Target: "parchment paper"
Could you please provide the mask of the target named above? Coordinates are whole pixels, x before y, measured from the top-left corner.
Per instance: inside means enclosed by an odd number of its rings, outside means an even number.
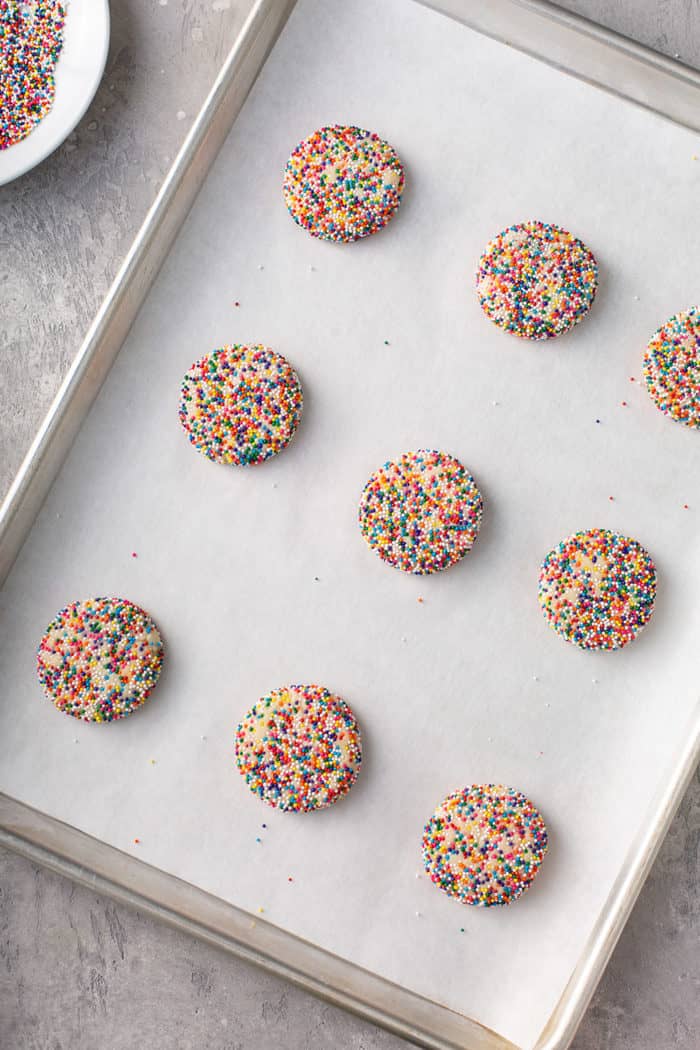
[[[2,788],[10,794],[294,932],[531,1046],[563,989],[660,779],[672,764],[697,696],[700,435],[662,417],[641,387],[641,358],[647,339],[669,315],[699,299],[699,138],[405,0],[302,0],[266,65],[4,588],[0,629]],[[364,730],[365,762],[357,787],[337,807],[312,815],[278,814],[255,799],[233,767],[233,735],[238,718],[263,692],[289,682],[320,682],[348,699]],[[151,612],[167,639],[166,668],[150,703],[122,724],[86,726],[55,712],[35,680],[35,646],[55,611],[74,598],[105,594],[129,597]],[[421,828],[443,796],[466,783],[502,781],[529,793],[549,822],[551,849],[533,889],[509,909],[472,910],[447,898],[419,873]],[[194,359],[225,342],[263,342],[284,353],[300,371],[305,395],[304,421],[290,449],[257,469],[214,466],[192,450],[176,419],[180,378]],[[430,579],[393,571],[368,551],[359,533],[355,510],[364,481],[386,459],[418,446],[445,449],[471,469],[486,498],[483,532],[462,564]],[[572,531],[593,526],[616,528],[644,542],[657,561],[660,584],[656,617],[638,640],[619,653],[582,653],[549,630],[537,604],[537,570],[547,550]],[[591,245],[600,263],[600,295],[583,325],[546,345],[521,343],[487,322],[472,291],[472,275],[483,244],[504,226],[532,217],[563,224]],[[387,230],[352,246],[318,243],[293,224],[282,201],[281,174],[291,148],[318,125],[353,122],[387,136],[407,165],[405,202]]]

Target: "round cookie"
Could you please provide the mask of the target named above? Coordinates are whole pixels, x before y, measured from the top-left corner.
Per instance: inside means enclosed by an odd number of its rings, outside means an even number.
[[[551,626],[566,639],[587,650],[616,650],[632,641],[652,616],[656,591],[656,569],[648,552],[635,540],[603,528],[579,532],[563,541],[546,556],[539,577],[539,600],[545,617]]]
[[[406,572],[420,575],[433,573],[451,566],[471,549],[480,528],[483,507],[481,495],[471,475],[458,460],[447,454],[432,449],[405,453],[396,461],[387,462],[370,477],[361,495],[359,511],[360,529],[368,545],[387,563]]]
[[[548,846],[547,830],[541,815],[525,795],[502,785],[471,785],[448,796],[438,807],[424,829],[422,846],[425,870],[436,885],[449,895],[468,905],[488,906],[509,904],[523,893],[534,880]]]
[[[163,643],[155,623],[141,608],[126,600],[115,598],[96,598],[74,602],[62,610],[48,626],[39,646],[37,657],[37,673],[45,692],[59,710],[87,722],[109,722],[129,715],[144,703],[158,680],[163,660]]]
[[[515,335],[532,340],[542,340],[560,335],[579,322],[592,305],[597,289],[598,271],[596,261],[591,251],[579,239],[560,227],[535,221],[510,226],[492,240],[486,247],[480,259],[476,277],[476,287],[480,305],[491,321]]]
[[[215,462],[242,466],[259,464],[283,450],[289,443],[299,423],[303,402],[301,384],[295,371],[283,356],[266,347],[234,345],[217,349],[194,363],[183,378],[179,411],[180,422],[197,450]]]
[[[657,332],[649,343],[644,358],[644,371],[648,392],[659,409],[673,419],[691,427],[700,428],[700,307],[695,307],[672,316]]]
[[[251,791],[269,805],[284,811],[311,811],[332,805],[353,786],[358,774],[362,756],[360,730],[354,714],[344,701],[319,685],[289,685],[261,698],[245,716],[236,731],[236,763]]]
[[[283,187],[285,201],[291,217],[314,237],[339,242],[351,242],[377,232],[392,218],[400,203],[405,181],[403,166],[394,149],[374,133],[352,126],[335,125],[321,128],[299,143],[290,156],[285,169]]]

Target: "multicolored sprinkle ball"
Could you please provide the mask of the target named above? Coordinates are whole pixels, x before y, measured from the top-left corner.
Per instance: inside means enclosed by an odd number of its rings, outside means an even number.
[[[126,600],[115,598],[96,598],[74,602],[62,610],[49,625],[40,643],[37,656],[37,674],[45,692],[60,711],[87,722],[110,722],[127,716],[143,704],[159,679],[163,658],[163,642],[152,619],[141,608]]]
[[[264,346],[232,345],[218,349],[194,363],[185,376],[182,385],[179,412],[180,422],[197,450],[215,462],[243,466],[259,464],[283,450],[289,443],[299,423],[303,405],[302,389],[297,373],[283,356]]]
[[[423,860],[426,871],[434,883],[447,894],[469,905],[488,906],[509,904],[523,893],[534,880],[548,846],[547,831],[541,815],[525,795],[502,785],[485,784],[469,786],[448,796],[438,807],[424,829],[423,840]]]
[[[248,712],[236,730],[236,759],[238,768],[251,791],[269,805],[284,811],[308,812],[331,805],[349,791],[357,777],[362,757],[360,729],[354,715],[344,701],[319,685],[289,685],[261,698]]]
[[[649,343],[644,358],[644,371],[648,392],[659,409],[673,419],[691,427],[700,428],[700,307],[694,307],[673,316],[659,329]]]
[[[357,127],[336,125],[323,127],[302,141],[293,151],[285,168],[283,190],[286,204],[292,218],[313,236],[332,241],[350,242],[377,232],[390,220],[400,204],[405,178],[402,164],[393,148],[375,134]]]
[[[471,549],[480,528],[483,508],[481,495],[471,475],[456,458],[433,449],[405,453],[396,461],[387,462],[373,474],[365,486],[360,500],[359,521],[361,532],[369,546],[387,563],[406,572],[420,575],[433,573],[453,565]]]
[[[539,576],[539,600],[546,619],[553,628],[567,640],[586,650],[618,650],[633,640],[649,620],[653,611],[656,592],[656,570],[650,555],[637,541],[605,529],[593,529],[579,532],[563,541],[546,556]]]
[[[535,221],[510,226],[487,245],[480,259],[476,277],[476,289],[482,309],[494,323],[517,336],[533,340],[542,340],[560,335],[579,322],[592,305],[597,290],[598,270],[594,255],[579,239],[560,227]]]
[[[48,113],[53,103],[55,92],[54,70],[62,49],[66,9],[59,0],[0,0],[0,150],[7,149],[24,139]]]

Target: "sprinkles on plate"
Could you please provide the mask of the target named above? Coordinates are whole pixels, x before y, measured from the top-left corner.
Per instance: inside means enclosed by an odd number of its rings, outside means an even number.
[[[587,650],[616,650],[632,641],[651,618],[656,592],[656,569],[648,552],[635,540],[603,528],[579,532],[563,541],[546,556],[539,576],[539,600],[546,619],[553,628],[566,639]]]
[[[351,788],[357,778],[362,756],[360,730],[352,711],[344,701],[319,685],[289,685],[261,698],[250,710],[237,728],[235,749],[237,766],[251,791],[269,805],[284,811],[311,811],[332,805]]]
[[[649,394],[659,409],[673,419],[691,427],[700,428],[700,307],[694,307],[673,316],[659,329],[649,343],[644,358],[644,374]]]
[[[359,521],[361,532],[369,546],[388,564],[412,574],[430,574],[449,567],[460,559],[471,549],[480,528],[483,507],[481,495],[472,477],[460,462],[448,454],[431,449],[405,453],[396,461],[387,462],[373,474],[365,486],[360,500]]]
[[[283,187],[285,201],[291,217],[313,236],[332,241],[350,242],[377,232],[390,220],[400,203],[405,181],[403,166],[394,149],[374,133],[352,126],[335,125],[321,128],[302,141],[292,152],[285,169]]]
[[[511,903],[527,889],[536,876],[548,845],[547,831],[541,815],[525,795],[502,785],[485,784],[469,786],[448,796],[438,807],[423,831],[423,863],[432,881],[447,894],[466,904],[486,907]]]
[[[96,598],[74,602],[62,610],[49,625],[40,643],[37,655],[37,673],[45,692],[59,710],[87,722],[109,722],[126,716],[144,703],[158,680],[163,660],[163,642],[154,621],[141,608],[126,600],[115,598]]]
[[[535,221],[510,226],[490,242],[482,254],[476,276],[476,289],[482,309],[494,323],[517,336],[533,340],[542,340],[560,335],[581,320],[592,305],[597,290],[598,268],[592,252],[579,239],[560,227]]]
[[[299,423],[303,404],[301,384],[296,372],[283,356],[264,346],[232,345],[218,349],[194,363],[185,376],[182,385],[179,412],[180,422],[197,450],[215,462],[242,466],[259,464],[281,451],[288,445]]]
[[[66,12],[64,5],[58,0],[0,0],[0,150],[7,149],[24,139],[48,113],[53,103],[55,91],[54,70],[63,45],[63,35]]]

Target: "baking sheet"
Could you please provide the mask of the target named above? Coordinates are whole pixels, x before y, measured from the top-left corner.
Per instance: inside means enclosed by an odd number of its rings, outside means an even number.
[[[0,636],[5,701],[0,716],[3,790],[247,909],[350,960],[483,1022],[523,1046],[532,1045],[562,990],[662,775],[671,764],[697,698],[693,660],[698,627],[697,436],[661,417],[639,385],[641,351],[654,327],[697,296],[698,138],[410,3],[300,3],[265,67],[3,591]],[[323,682],[347,698],[363,723],[366,754],[362,777],[345,802],[313,816],[281,815],[260,806],[232,768],[233,731],[238,717],[259,694],[292,679]],[[73,724],[42,699],[34,675],[34,649],[45,623],[67,600],[98,593],[121,593],[150,609],[166,636],[168,664],[153,700],[134,718],[108,728]],[[469,910],[439,894],[419,872],[421,826],[443,794],[471,780],[503,780],[527,791],[540,806],[551,830],[551,851],[532,890],[510,910]],[[277,460],[245,473],[218,468],[193,453],[176,420],[179,378],[194,358],[225,341],[265,341],[295,362],[305,388],[305,419],[294,444]],[[471,468],[487,499],[484,527],[473,553],[458,567],[427,581],[392,572],[367,551],[356,527],[356,502],[365,479],[386,457],[419,446],[445,448]],[[587,322],[551,345],[524,346],[487,324],[471,291],[471,273],[485,240],[510,222],[534,216],[566,225],[592,245],[601,265],[601,291]],[[544,624],[535,599],[542,555],[569,531],[600,524],[632,533],[652,550],[661,573],[657,615],[638,642],[618,654],[584,654],[562,643]],[[366,125],[390,138],[407,165],[408,184],[402,210],[384,233],[349,247],[315,243],[290,221],[281,198],[280,174],[291,147],[315,126],[334,121]]]

